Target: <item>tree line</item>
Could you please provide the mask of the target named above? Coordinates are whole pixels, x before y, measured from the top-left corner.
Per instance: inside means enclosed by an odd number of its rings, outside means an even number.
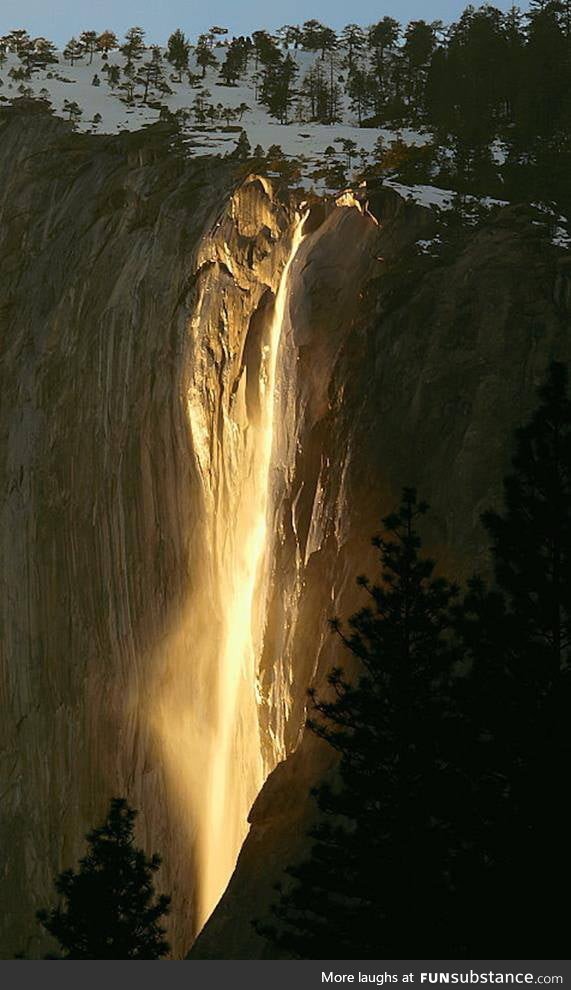
[[[233,88],[248,76],[254,83],[255,98],[279,123],[314,122],[333,124],[342,120],[347,106],[360,127],[426,128],[435,138],[422,157],[422,180],[438,177],[460,191],[485,191],[511,198],[554,200],[571,206],[567,177],[571,163],[571,0],[531,0],[526,14],[514,5],[506,13],[490,4],[467,7],[456,23],[446,26],[440,21],[414,20],[404,26],[388,15],[366,28],[350,23],[340,33],[314,19],[300,25],[285,25],[274,33],[261,29],[249,35],[229,39],[227,28],[215,25],[192,44],[180,27],[171,34],[164,54],[156,45],[146,49],[144,30],[131,27],[121,43],[113,31],[85,31],[69,41],[62,56],[72,64],[84,58],[90,65],[97,52],[105,62],[115,48],[124,55],[125,67],[107,62],[108,81],[130,102],[137,92],[145,100],[168,95],[172,83],[186,78],[191,85],[202,90],[208,69],[217,73],[219,84]],[[46,38],[31,38],[26,30],[15,30],[0,39],[0,61],[9,50],[21,58],[24,75],[58,60],[54,47]],[[298,50],[316,53],[312,64],[303,72],[297,56]]]

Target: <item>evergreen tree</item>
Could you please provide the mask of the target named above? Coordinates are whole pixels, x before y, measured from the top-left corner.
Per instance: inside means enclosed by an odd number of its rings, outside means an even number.
[[[299,70],[297,64],[290,54],[284,57],[280,55],[279,59],[267,63],[264,67],[259,97],[260,102],[268,107],[269,112],[283,124],[288,124],[289,111],[295,95],[293,85],[296,76]]]
[[[571,636],[571,408],[566,367],[554,362],[539,393],[540,404],[527,425],[517,431],[511,472],[504,481],[504,510],[484,513],[483,522],[491,538],[496,587],[489,589],[476,577],[458,613],[458,627],[471,668],[462,704],[471,725],[471,741],[464,744],[466,770],[479,784],[474,793],[473,813],[483,824],[479,842],[489,865],[485,876],[466,878],[459,863],[458,882],[467,892],[465,914],[477,916],[487,904],[491,933],[484,954],[520,954],[531,945],[536,958],[560,957],[564,945],[566,922],[552,903],[549,878],[556,870],[565,885],[571,875],[562,788],[571,758],[571,742],[568,726],[570,695],[569,667]],[[493,931],[499,932],[497,944],[493,943]]]
[[[280,41],[286,49],[292,46],[297,49],[301,43],[303,33],[301,28],[296,25],[283,25],[276,33]]]
[[[63,109],[68,115],[68,120],[72,121],[74,124],[78,122],[83,112],[81,108],[77,102],[65,99],[63,105]]]
[[[85,51],[89,56],[89,64],[92,64],[94,54],[97,50],[98,46],[98,36],[96,31],[92,30],[82,31],[79,40]]]
[[[162,56],[161,49],[157,46],[152,46],[151,51],[151,57],[143,62],[138,69],[136,75],[136,80],[143,88],[142,102],[146,104],[150,90],[160,94],[166,94],[171,92],[166,80],[162,63]]]
[[[140,81],[137,70],[133,61],[127,61],[123,69],[122,78],[119,88],[124,95],[124,101],[131,105],[134,101],[136,85]]]
[[[253,33],[252,37],[256,62],[255,67],[257,70],[259,64],[265,67],[278,62],[282,59],[282,54],[277,46],[275,38],[266,31],[261,30]]]
[[[242,45],[235,39],[228,48],[223,62],[220,68],[220,75],[226,85],[231,86],[235,84],[244,70],[244,53]]]
[[[393,49],[397,43],[401,33],[400,24],[393,18],[385,16],[376,24],[369,29],[368,37],[369,47],[372,49],[378,83],[382,86],[385,78],[385,66],[386,54]]]
[[[343,152],[347,158],[347,165],[349,169],[351,169],[352,161],[357,153],[357,145],[355,141],[350,139],[340,138],[335,141],[340,143]]]
[[[232,153],[232,157],[242,161],[248,160],[251,156],[251,146],[246,133],[243,129],[240,134],[234,150]]]
[[[406,67],[406,94],[411,112],[417,119],[421,119],[423,115],[424,103],[424,93],[428,67],[436,45],[436,29],[442,25],[436,23],[430,24],[422,20],[410,22],[405,31],[404,36],[403,56]]]
[[[188,67],[190,51],[191,48],[190,43],[181,29],[176,29],[170,36],[168,40],[167,47],[166,57],[178,74],[178,82],[182,81],[182,74]]]
[[[73,67],[75,62],[83,58],[85,53],[85,50],[82,44],[74,37],[72,37],[64,49],[63,53],[63,57],[68,60]]]
[[[323,123],[329,123],[330,107],[329,89],[322,62],[318,61],[313,64],[304,77],[301,87],[301,92],[309,119]]]
[[[552,363],[546,382],[539,392],[540,405],[527,426],[517,431],[513,470],[504,483],[504,512],[489,511],[483,517],[483,522],[493,541],[492,548],[497,583],[505,595],[509,612],[514,616],[514,635],[525,644],[525,649],[533,652],[535,666],[543,670],[546,684],[558,683],[570,660],[571,630],[571,401],[569,397],[567,368],[562,364]]]
[[[347,86],[347,90],[350,100],[350,107],[352,111],[356,115],[359,126],[361,126],[364,116],[370,108],[371,102],[371,95],[374,82],[367,71],[354,66],[349,75]]]
[[[346,26],[341,33],[340,39],[347,53],[347,67],[350,73],[352,71],[355,58],[364,50],[366,39],[365,33],[362,28],[355,24],[351,23]]]
[[[120,49],[126,60],[126,68],[130,68],[135,62],[141,59],[145,49],[144,39],[145,33],[142,28],[136,26],[127,30],[125,34],[125,40]]]
[[[7,51],[16,53],[19,56],[27,51],[32,45],[32,40],[27,30],[23,29],[14,29],[8,33],[3,40],[6,47]]]
[[[200,124],[204,123],[206,119],[207,102],[211,95],[209,91],[202,89],[197,92],[192,105],[192,111],[196,122]]]
[[[288,953],[304,958],[376,958],[431,954],[450,948],[446,929],[454,901],[447,880],[451,844],[452,798],[460,800],[458,780],[447,753],[446,736],[448,679],[454,655],[446,640],[451,606],[458,591],[442,577],[434,577],[434,562],[422,556],[416,520],[428,510],[411,489],[405,489],[399,510],[383,520],[386,536],[375,538],[381,561],[381,582],[376,585],[361,577],[358,582],[368,594],[371,604],[349,619],[349,633],[334,623],[347,650],[361,667],[357,681],[338,667],[329,676],[331,698],[322,699],[312,692],[314,714],[308,726],[340,754],[339,781],[319,786],[316,795],[321,817],[311,834],[314,843],[309,860],[287,870],[295,883],[282,893],[274,909],[276,924],[256,927]]]
[[[109,86],[113,88],[119,84],[121,76],[121,72],[118,65],[111,64],[107,64],[103,67],[102,72],[106,74]]]
[[[203,34],[199,36],[195,50],[195,58],[198,65],[202,71],[202,78],[204,79],[206,74],[207,68],[213,67],[217,67],[218,63],[216,57],[212,51],[210,44],[206,35]]]
[[[320,51],[323,59],[326,52],[334,49],[337,45],[337,37],[335,31],[312,18],[304,23],[301,33],[301,40],[304,49],[308,51]]]
[[[28,62],[30,69],[46,69],[49,65],[58,63],[57,51],[53,43],[47,39],[42,37],[34,38],[33,49],[30,53]]]
[[[112,799],[106,823],[87,834],[88,852],[80,861],[78,873],[71,869],[64,871],[54,883],[61,900],[57,907],[37,912],[38,919],[47,932],[59,941],[65,959],[157,959],[167,954],[169,947],[160,921],[168,912],[170,899],[164,895],[155,897],[153,878],[161,863],[158,854],[148,858],[134,843],[134,824],[136,813],[124,799]]]

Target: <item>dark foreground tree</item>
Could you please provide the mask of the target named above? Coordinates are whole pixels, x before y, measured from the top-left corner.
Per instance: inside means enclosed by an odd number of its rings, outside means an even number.
[[[568,393],[567,368],[559,363],[552,363],[547,380],[539,391],[540,405],[528,424],[517,432],[513,470],[504,483],[504,512],[489,512],[484,515],[483,521],[491,537],[497,583],[503,591],[519,632],[515,643],[525,643],[525,651],[547,685],[560,680],[562,670],[568,667],[571,627],[571,401]]]
[[[105,824],[87,833],[88,852],[80,861],[78,873],[71,869],[64,871],[54,882],[61,900],[57,907],[37,912],[37,917],[42,925],[60,944],[65,959],[159,959],[170,950],[160,921],[169,911],[170,897],[163,895],[155,896],[153,877],[162,862],[157,854],[149,858],[134,843],[134,823],[137,812],[130,808],[125,800],[117,798],[112,800]]]
[[[314,841],[309,860],[287,870],[292,880],[273,908],[275,923],[256,928],[289,954],[305,958],[397,958],[413,954],[428,958],[443,945],[445,928],[455,904],[448,877],[454,839],[452,794],[458,803],[461,784],[449,756],[447,738],[449,681],[454,655],[447,640],[450,606],[458,591],[442,577],[434,577],[434,562],[420,555],[421,543],[415,524],[428,508],[407,488],[398,511],[384,519],[385,535],[374,540],[381,557],[381,581],[376,585],[360,577],[371,603],[351,618],[347,634],[337,622],[333,623],[344,644],[359,666],[360,676],[353,678],[337,667],[330,673],[331,699],[313,698],[314,715],[308,726],[341,754],[337,779],[315,791],[321,819],[310,834]]]
[[[539,405],[528,424],[517,431],[512,468],[504,483],[503,510],[484,513],[483,522],[491,539],[496,586],[489,590],[479,578],[473,579],[458,615],[458,626],[472,669],[465,685],[464,711],[471,713],[472,741],[463,757],[467,771],[479,784],[475,794],[478,813],[483,824],[481,843],[490,868],[475,878],[459,875],[458,882],[465,889],[467,918],[471,908],[476,913],[470,928],[481,940],[485,925],[498,936],[494,946],[491,933],[484,955],[532,953],[535,958],[557,958],[564,950],[567,923],[553,896],[555,876],[565,888],[571,875],[565,789],[571,757],[571,738],[569,733],[571,618],[571,404],[566,366],[553,362],[539,394]],[[481,954],[478,944],[472,944],[473,953]]]

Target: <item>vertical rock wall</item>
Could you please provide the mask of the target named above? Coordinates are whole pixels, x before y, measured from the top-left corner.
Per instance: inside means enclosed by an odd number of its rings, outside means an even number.
[[[3,955],[43,952],[33,911],[51,902],[53,874],[77,861],[86,829],[101,819],[112,796],[125,795],[141,812],[137,831],[146,848],[163,854],[162,886],[174,895],[169,930],[175,956],[190,944],[195,924],[196,825],[186,799],[187,776],[193,772],[193,755],[182,751],[186,719],[207,721],[209,700],[196,655],[202,629],[220,620],[205,566],[202,483],[189,410],[192,386],[200,387],[214,444],[221,402],[227,402],[252,314],[277,283],[287,248],[288,213],[259,182],[233,194],[236,176],[223,164],[183,162],[175,153],[167,126],[120,138],[80,137],[46,114],[5,114],[0,121],[0,328],[1,370],[0,461],[2,468],[0,579],[1,719],[0,943]],[[197,300],[204,292],[210,299],[198,325],[193,321]]]
[[[260,375],[273,303],[290,245],[293,207],[260,178],[241,178],[224,162],[183,161],[168,125],[117,138],[80,136],[47,115],[4,112],[0,118],[0,526],[0,796],[0,945],[3,956],[44,951],[32,914],[50,901],[52,876],[82,854],[82,833],[104,815],[110,796],[125,795],[140,810],[139,839],[163,855],[162,885],[174,896],[169,936],[179,957],[195,933],[201,844],[196,796],[204,782],[216,673],[215,649],[226,607],[219,575],[227,558],[228,504],[260,410]],[[434,507],[426,539],[452,577],[488,563],[478,512],[499,496],[512,428],[527,414],[550,356],[569,358],[569,280],[564,262],[517,209],[507,209],[431,270],[408,264],[415,240],[434,230],[431,214],[384,193],[365,211],[347,198],[339,208],[314,203],[294,263],[277,364],[267,596],[258,683],[261,753],[267,771],[283,756],[253,806],[251,830],[227,893],[195,947],[196,956],[259,957],[273,952],[252,930],[251,917],[263,917],[285,862],[303,853],[312,811],[308,787],[330,765],[329,753],[301,735],[308,684],[321,683],[337,652],[326,628],[330,614],[346,615],[359,603],[353,577],[375,566],[368,539],[405,484],[416,484]]]

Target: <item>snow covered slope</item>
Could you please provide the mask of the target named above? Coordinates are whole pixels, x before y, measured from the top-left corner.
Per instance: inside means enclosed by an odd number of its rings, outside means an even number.
[[[299,158],[304,175],[309,175],[314,167],[325,163],[361,166],[373,160],[373,150],[380,136],[387,146],[397,138],[410,145],[421,145],[430,140],[431,134],[405,129],[400,131],[359,127],[349,108],[345,93],[341,102],[341,121],[330,125],[296,120],[286,125],[278,123],[256,99],[256,81],[253,63],[241,82],[234,86],[223,85],[217,68],[208,68],[204,78],[192,86],[184,73],[182,82],[164,60],[170,94],[149,95],[147,103],[143,102],[141,92],[136,90],[133,102],[128,104],[118,87],[110,85],[105,67],[115,65],[123,72],[126,59],[117,52],[111,52],[107,60],[95,53],[90,63],[88,55],[71,66],[58,52],[58,64],[34,71],[31,79],[13,80],[9,71],[21,69],[21,60],[10,52],[0,74],[3,84],[0,90],[0,103],[25,95],[49,99],[57,116],[69,116],[64,103],[76,102],[83,113],[74,120],[77,129],[84,132],[116,133],[122,130],[135,130],[159,120],[162,105],[172,113],[180,112],[189,153],[226,155],[234,150],[240,131],[244,129],[253,150],[258,145],[266,152],[273,146],[279,146],[286,157]],[[320,57],[318,53],[297,50],[290,52],[298,64],[300,81]],[[213,112],[207,123],[198,121],[196,111],[197,95]],[[357,149],[350,163],[342,146],[342,140],[354,141]],[[191,54],[189,68],[196,77],[203,74]],[[222,47],[213,51],[220,64],[226,51]],[[232,115],[224,117],[226,107],[235,113],[232,125]],[[240,115],[238,108],[247,106]]]

